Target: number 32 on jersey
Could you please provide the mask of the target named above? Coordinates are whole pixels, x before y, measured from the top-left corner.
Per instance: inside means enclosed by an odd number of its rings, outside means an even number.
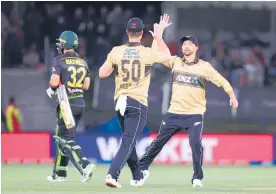
[[[83,82],[85,77],[87,73],[86,69],[83,67],[79,67],[77,68],[73,66],[71,66],[67,69],[69,73],[70,71],[71,77],[70,75],[71,79],[71,80],[67,82],[67,85],[72,88],[82,88],[83,86]]]

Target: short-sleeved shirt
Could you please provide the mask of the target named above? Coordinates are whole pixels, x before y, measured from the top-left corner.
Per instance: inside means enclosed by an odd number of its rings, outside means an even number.
[[[225,91],[228,92],[233,90],[229,82],[214,69],[209,62],[197,58],[193,63],[189,63],[180,57],[174,56],[171,60],[163,64],[171,69],[172,69],[172,95],[170,105],[168,112],[178,114],[203,114],[206,110],[206,90],[208,82],[211,82],[220,87],[224,88]]]
[[[83,86],[84,80],[85,78],[90,76],[90,72],[88,67],[86,61],[80,58],[78,54],[74,52],[68,52],[64,54],[55,58],[53,63],[52,70],[52,74],[55,74],[60,76],[60,84],[64,84],[67,90],[68,98],[81,97],[83,94]]]
[[[155,51],[150,48],[145,47],[138,43],[126,43],[126,44],[119,46],[113,48],[107,57],[107,62],[113,66],[115,70],[115,85],[114,100],[116,100],[120,95],[124,95],[132,98],[140,102],[146,106],[148,105],[148,92],[150,81],[150,76],[151,72],[152,64],[156,62],[160,62],[160,56]]]

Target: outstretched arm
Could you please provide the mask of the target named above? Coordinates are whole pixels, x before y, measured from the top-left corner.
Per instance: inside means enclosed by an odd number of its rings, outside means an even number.
[[[231,105],[234,109],[238,108],[238,102],[235,95],[232,87],[228,81],[218,72],[212,67],[210,63],[208,63],[206,67],[207,69],[207,79],[219,87],[222,87],[228,95],[230,99],[230,107]]]

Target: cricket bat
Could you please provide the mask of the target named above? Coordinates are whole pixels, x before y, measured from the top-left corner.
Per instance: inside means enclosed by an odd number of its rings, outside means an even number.
[[[75,121],[72,112],[69,102],[65,86],[63,85],[62,85],[57,88],[57,93],[58,99],[60,106],[61,113],[65,124],[67,129],[71,129],[71,128],[75,127]]]

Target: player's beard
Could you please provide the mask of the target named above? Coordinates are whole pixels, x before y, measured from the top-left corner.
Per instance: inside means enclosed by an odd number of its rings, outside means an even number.
[[[194,53],[190,50],[184,50],[183,53],[184,56],[189,56],[193,54]]]

